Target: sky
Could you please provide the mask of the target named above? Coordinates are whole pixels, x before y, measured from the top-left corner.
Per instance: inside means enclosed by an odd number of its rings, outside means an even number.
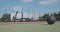
[[[14,16],[16,11],[18,10],[19,12],[17,16],[17,18],[21,18],[21,12],[23,11],[24,18],[25,16],[26,18],[29,17],[29,18],[33,17],[35,19],[36,18],[37,20],[38,16],[41,16],[47,13],[51,13],[60,11],[60,0],[0,0],[0,19],[4,13],[10,13],[11,14],[11,18]],[[28,14],[28,12],[29,12],[29,13]],[[28,17],[28,15],[29,15],[29,16]]]

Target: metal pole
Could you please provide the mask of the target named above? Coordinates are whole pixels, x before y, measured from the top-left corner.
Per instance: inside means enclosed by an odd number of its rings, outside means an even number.
[[[28,11],[28,19],[29,17],[29,9]]]
[[[40,9],[39,11],[39,18],[40,18]],[[40,20],[40,19],[39,19],[39,20]]]
[[[23,21],[23,10],[21,11],[22,13],[22,23]]]

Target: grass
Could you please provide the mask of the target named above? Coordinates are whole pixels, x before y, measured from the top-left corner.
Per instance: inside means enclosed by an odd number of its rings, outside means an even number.
[[[56,22],[56,23],[52,25],[44,24],[21,24],[9,25],[0,25],[0,32],[60,32],[60,22]]]

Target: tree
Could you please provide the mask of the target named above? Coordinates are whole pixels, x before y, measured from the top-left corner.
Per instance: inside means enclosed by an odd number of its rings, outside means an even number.
[[[4,15],[3,13],[3,16],[1,18],[2,21],[5,22],[10,21],[10,14],[5,13]]]
[[[18,13],[18,12],[17,10],[15,16],[13,16],[13,21],[16,22],[16,17]]]
[[[47,14],[42,15],[44,16],[39,17],[40,22],[41,21],[44,20],[44,22],[49,15],[49,13]]]
[[[47,18],[49,15],[50,14],[47,14],[43,15],[43,18]]]
[[[42,21],[43,19],[42,15],[40,18],[39,16],[39,21]]]
[[[51,16],[53,16],[52,12],[50,15]]]
[[[60,10],[59,12],[59,19],[60,17]]]
[[[56,20],[59,21],[60,19],[60,10],[58,13],[54,12],[53,16],[55,16]]]
[[[16,18],[17,17],[13,16],[13,21],[16,22]]]

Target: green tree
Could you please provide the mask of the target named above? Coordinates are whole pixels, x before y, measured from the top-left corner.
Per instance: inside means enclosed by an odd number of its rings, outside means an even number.
[[[49,15],[50,14],[47,14],[43,15],[43,18],[47,18]]]
[[[50,15],[51,16],[53,16],[52,12]]]
[[[59,12],[59,19],[60,17],[60,10]]]
[[[3,13],[3,16],[1,18],[2,21],[5,22],[10,21],[10,14],[5,13],[4,15]]]
[[[60,10],[58,13],[54,12],[53,16],[55,16],[57,21],[59,21],[60,19]]]
[[[49,15],[49,13],[47,14],[42,15],[44,16],[39,17],[40,22],[41,21],[44,20],[44,22]]]
[[[17,17],[13,16],[13,21],[16,22],[16,18]]]

